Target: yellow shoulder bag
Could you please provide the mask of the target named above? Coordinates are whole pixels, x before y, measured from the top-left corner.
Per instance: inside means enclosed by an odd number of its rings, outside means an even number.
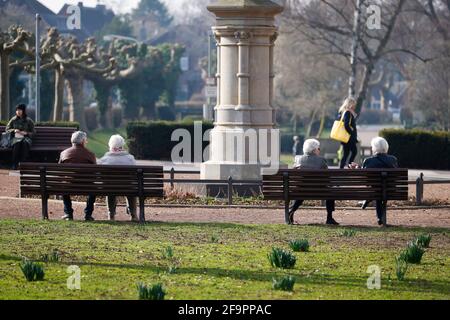
[[[333,126],[331,131],[330,138],[347,144],[350,139],[350,135],[345,128],[344,117],[347,111],[342,114],[342,115],[341,119],[334,122]]]

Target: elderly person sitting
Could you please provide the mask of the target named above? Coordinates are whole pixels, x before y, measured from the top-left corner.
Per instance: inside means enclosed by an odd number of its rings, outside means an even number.
[[[61,153],[59,163],[78,164],[96,164],[96,158],[94,154],[86,148],[88,142],[86,132],[78,131],[73,133],[71,139],[72,147],[65,150]],[[65,215],[61,219],[68,220],[73,220],[73,211],[71,199],[69,195],[64,195],[63,198]],[[85,211],[85,221],[92,221],[95,219],[91,216],[94,210],[94,205],[96,198],[95,196],[89,196],[87,200]]]
[[[371,141],[372,151],[374,156],[369,158],[364,161],[363,168],[398,168],[398,162],[396,157],[387,154],[389,150],[389,144],[385,139],[380,137],[376,137]],[[379,226],[383,224],[382,220],[383,214],[383,206],[386,204],[380,200],[376,200],[376,209],[378,221]],[[370,201],[366,201],[363,205],[362,209],[365,209],[368,205]]]
[[[99,161],[98,163],[102,165],[136,165],[136,161],[134,157],[126,151],[124,150],[125,142],[124,138],[119,135],[112,135],[109,141],[109,145],[110,151],[105,154]],[[109,220],[115,220],[117,200],[115,196],[108,196],[107,199],[108,210],[108,214]],[[138,221],[136,213],[136,197],[127,197],[127,214],[131,215],[132,221]]]
[[[296,157],[297,162],[295,166],[296,169],[329,169],[325,158],[320,156],[320,141],[313,139],[309,139],[304,142],[303,151],[304,155]],[[327,200],[326,203],[327,213],[327,217],[326,224],[335,225],[339,225],[333,218],[333,212],[335,209],[335,200]],[[291,206],[289,210],[289,219],[292,224],[295,211],[303,204],[303,200],[295,200]]]

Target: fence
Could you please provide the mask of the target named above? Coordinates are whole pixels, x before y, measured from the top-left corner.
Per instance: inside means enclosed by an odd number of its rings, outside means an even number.
[[[235,180],[230,177],[225,180],[211,180],[189,179],[176,179],[174,175],[181,174],[200,174],[200,170],[180,170],[176,171],[173,167],[171,170],[164,170],[164,173],[170,175],[169,179],[162,180],[166,183],[169,183],[171,188],[173,189],[175,183],[182,184],[202,184],[227,185],[227,193],[228,205],[233,205],[233,187],[238,185],[242,186],[243,185],[258,185],[262,187],[262,181],[258,180]],[[450,180],[425,180],[422,172],[416,180],[408,181],[408,185],[416,185],[416,205],[422,205],[424,196],[424,185],[443,184],[450,184]]]

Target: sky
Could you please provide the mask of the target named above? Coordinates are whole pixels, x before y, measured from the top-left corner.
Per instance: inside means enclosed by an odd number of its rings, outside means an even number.
[[[37,0],[45,5],[55,12],[58,12],[65,3],[69,3],[76,4],[79,2],[83,2],[84,5],[94,7],[97,3],[101,3],[106,5],[111,8],[117,13],[126,13],[130,11],[137,6],[139,0],[82,0]],[[196,0],[163,0],[166,4],[173,15],[182,14],[182,4]]]

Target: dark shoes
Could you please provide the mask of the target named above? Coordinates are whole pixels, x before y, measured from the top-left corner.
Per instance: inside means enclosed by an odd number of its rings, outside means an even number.
[[[91,216],[85,216],[85,221],[95,221],[95,219]]]
[[[65,214],[62,218],[62,220],[71,221],[73,220],[73,215]]]
[[[370,203],[370,201],[366,201],[368,200],[364,201],[361,207],[362,210],[363,208],[363,210],[367,208]]]
[[[327,218],[326,224],[329,225],[339,225],[339,223],[337,222],[332,218],[328,219]]]

